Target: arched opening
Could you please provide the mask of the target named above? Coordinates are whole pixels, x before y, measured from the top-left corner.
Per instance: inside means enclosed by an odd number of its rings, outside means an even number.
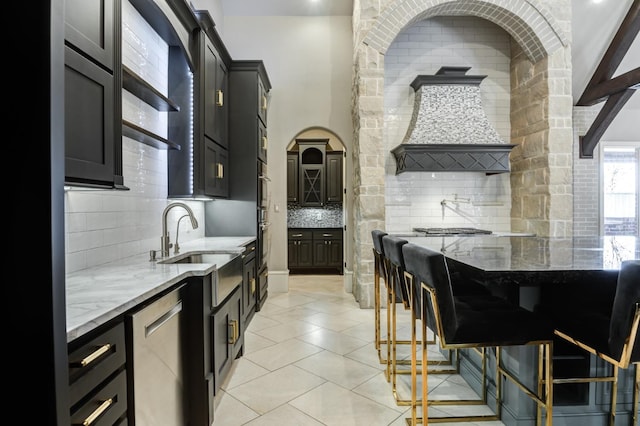
[[[346,147],[340,138],[332,131],[318,126],[301,131],[291,140],[286,149],[287,163],[287,263],[290,274],[344,274],[345,255],[350,248],[344,235],[346,214],[344,197],[345,189],[345,163]]]

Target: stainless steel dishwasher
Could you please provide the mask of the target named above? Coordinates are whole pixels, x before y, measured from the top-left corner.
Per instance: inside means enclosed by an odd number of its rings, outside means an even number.
[[[186,410],[183,355],[184,347],[182,327],[184,327],[182,285],[136,312],[128,316],[131,346],[130,358],[134,381],[132,401],[136,426],[183,426],[188,424]]]

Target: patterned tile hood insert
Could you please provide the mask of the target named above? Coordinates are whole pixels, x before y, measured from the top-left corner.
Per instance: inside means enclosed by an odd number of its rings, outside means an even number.
[[[490,123],[482,106],[479,85],[486,76],[466,75],[470,67],[448,67],[443,67],[434,75],[420,75],[410,84],[415,91],[414,111],[405,137],[401,144],[392,150],[396,160],[396,174],[409,171],[482,171],[488,174],[509,172],[509,154],[513,146],[504,142]]]

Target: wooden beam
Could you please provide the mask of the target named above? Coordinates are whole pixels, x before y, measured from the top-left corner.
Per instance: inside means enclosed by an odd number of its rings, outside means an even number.
[[[583,106],[591,106],[599,103],[605,101],[607,97],[628,89],[637,89],[640,82],[640,67],[638,67],[614,78],[603,82],[597,85],[587,92],[583,94],[578,105]]]
[[[582,106],[589,105],[588,100],[598,99],[597,95],[593,96],[592,91],[602,83],[610,80],[620,64],[634,40],[640,31],[640,0],[634,0],[629,10],[612,41],[590,81],[576,105]]]
[[[593,158],[593,152],[600,139],[616,116],[636,90],[640,88],[640,68],[636,68],[617,77],[612,78],[640,30],[640,0],[634,0],[618,30],[590,81],[576,105],[581,106],[592,106],[605,100],[605,104],[585,135],[579,137],[579,152],[580,158]]]
[[[603,107],[587,132],[584,136],[580,136],[579,140],[580,146],[580,158],[593,158],[593,152],[599,141],[602,136],[618,113],[635,92],[633,89],[629,89],[609,96]]]

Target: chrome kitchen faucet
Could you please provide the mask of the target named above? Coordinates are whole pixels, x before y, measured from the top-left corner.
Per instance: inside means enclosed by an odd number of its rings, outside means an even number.
[[[198,223],[193,212],[189,206],[183,203],[179,202],[174,202],[176,203],[169,204],[164,210],[162,214],[162,220],[161,253],[161,257],[168,257],[172,246],[167,228],[167,219],[168,213],[172,208],[177,207],[181,207],[186,210],[191,221],[193,229],[198,229]],[[176,238],[176,245],[177,243],[177,236]],[[179,220],[178,225],[179,227]]]

